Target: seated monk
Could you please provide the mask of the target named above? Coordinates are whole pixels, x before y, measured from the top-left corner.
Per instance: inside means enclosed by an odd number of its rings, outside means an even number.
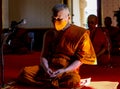
[[[98,19],[96,15],[92,14],[90,15],[89,15],[87,20],[88,24],[88,30],[90,30],[90,37],[95,51],[97,58],[98,65],[102,65],[106,66],[112,63],[110,63],[111,61],[110,56],[110,52],[111,46],[110,39],[107,33],[105,32],[107,32],[106,29],[101,28],[103,27],[97,27],[98,23]]]
[[[97,64],[96,59],[96,55],[93,48],[91,41],[89,37],[89,31],[83,28],[79,27],[75,25],[70,24],[70,14],[69,10],[67,6],[63,4],[58,4],[54,6],[52,10],[53,12],[52,21],[54,25],[55,29],[47,31],[44,35],[43,47],[42,52],[40,59],[40,65],[30,66],[26,67],[21,71],[19,76],[18,77],[18,81],[26,84],[35,85],[41,85],[48,88],[53,87],[62,88],[60,87],[67,88],[71,88],[80,87],[80,79],[81,79],[79,71],[81,65],[84,64],[88,64],[95,65]]]

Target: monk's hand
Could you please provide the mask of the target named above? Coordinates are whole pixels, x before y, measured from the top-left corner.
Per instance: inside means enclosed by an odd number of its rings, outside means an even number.
[[[49,77],[55,77],[65,72],[65,69],[59,69],[55,71],[54,71],[52,75]]]
[[[46,71],[49,76],[51,76],[53,73],[53,71],[49,68],[48,67]]]

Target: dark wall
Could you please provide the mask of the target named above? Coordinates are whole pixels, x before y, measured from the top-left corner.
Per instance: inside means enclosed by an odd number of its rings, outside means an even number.
[[[48,30],[50,29],[36,29],[38,30],[33,29],[32,32],[34,32],[35,36],[34,47],[33,45],[34,50],[38,50],[38,51],[42,49],[43,39],[44,33]]]
[[[0,35],[2,31],[2,0],[0,0]]]

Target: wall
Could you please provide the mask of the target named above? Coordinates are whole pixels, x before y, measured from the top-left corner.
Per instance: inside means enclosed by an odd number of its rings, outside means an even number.
[[[102,22],[104,26],[104,19],[106,16],[110,16],[112,18],[113,24],[112,25],[116,26],[116,17],[114,17],[114,11],[115,11],[119,10],[120,6],[120,0],[101,0],[102,2]]]
[[[11,21],[14,20],[18,21],[22,19],[26,19],[27,23],[28,24],[22,25],[22,26],[26,28],[48,28],[52,27],[51,18],[51,8],[57,3],[59,3],[63,1],[61,0],[2,0],[2,10],[3,16],[2,14],[3,18],[2,17],[3,21],[3,28],[8,28]],[[104,25],[103,19],[107,16],[110,16],[111,17],[113,21],[113,25],[116,26],[116,18],[114,16],[114,11],[119,10],[120,4],[120,0],[101,0],[102,2],[102,25]],[[74,8],[75,11],[74,12],[75,14],[74,15],[73,19],[75,24],[80,24],[82,23],[77,23],[77,20],[81,19],[77,17],[79,17],[79,14],[76,14],[75,12],[79,12],[80,13],[78,9],[77,10],[75,9],[79,7],[79,5],[75,5],[79,3],[79,1],[77,0],[73,0],[77,3],[73,3],[75,7]],[[69,1],[71,0],[67,0]]]
[[[9,0],[9,23],[13,20],[14,20],[18,21],[22,19],[26,19],[27,23],[24,25],[22,25],[23,27],[28,28],[47,28],[52,27],[51,18],[51,8],[56,4],[61,2],[61,0]]]
[[[3,28],[8,28],[9,24],[9,17],[8,14],[9,16],[8,6],[8,2],[10,1],[6,0],[2,0],[2,22]]]

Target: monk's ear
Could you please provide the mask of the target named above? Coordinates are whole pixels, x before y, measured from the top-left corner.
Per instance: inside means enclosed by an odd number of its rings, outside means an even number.
[[[71,16],[69,14],[68,19],[71,23]]]

